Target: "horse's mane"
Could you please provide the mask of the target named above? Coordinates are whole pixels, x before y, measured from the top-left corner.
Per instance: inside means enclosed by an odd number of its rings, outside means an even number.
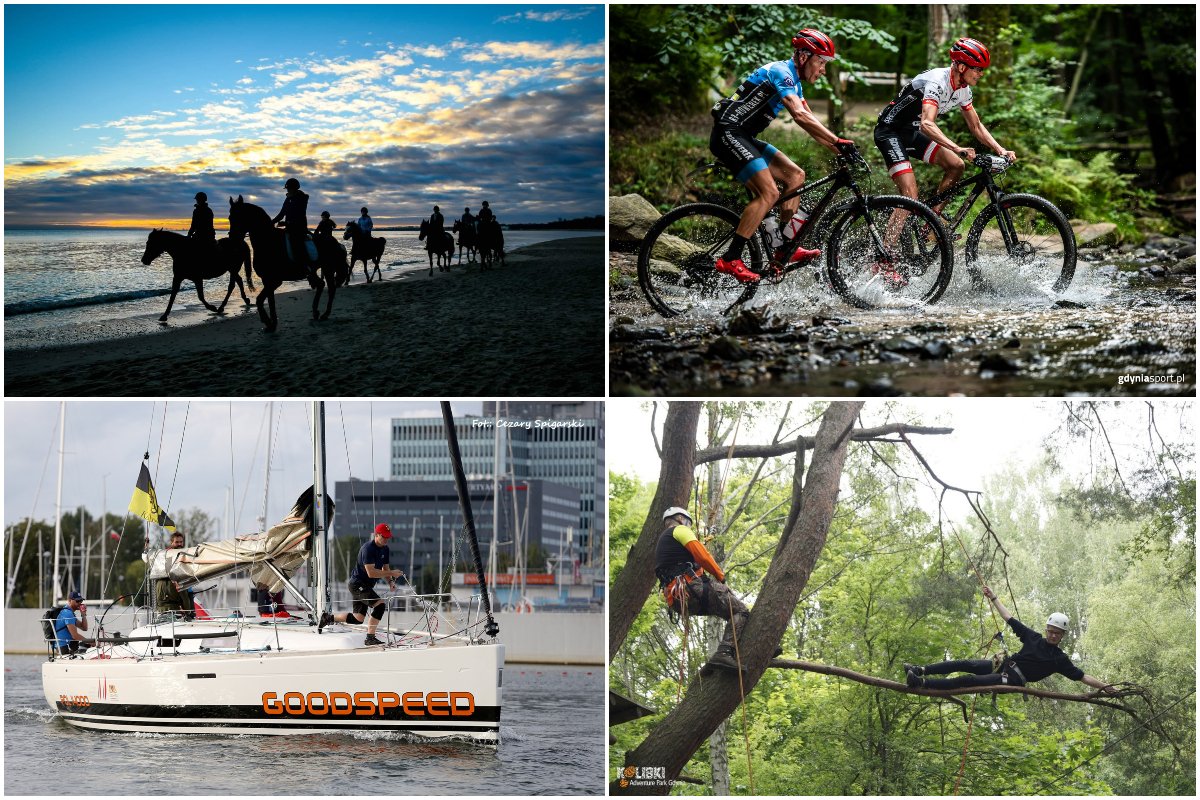
[[[230,210],[232,214],[234,209],[241,208],[242,212],[252,217],[257,216],[266,219],[266,224],[270,224],[270,214],[262,208],[254,204],[244,201],[240,195],[236,201],[232,201]]]

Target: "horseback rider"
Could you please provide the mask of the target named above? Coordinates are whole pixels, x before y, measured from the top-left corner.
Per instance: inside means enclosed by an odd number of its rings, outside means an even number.
[[[204,248],[213,249],[216,245],[213,210],[207,204],[207,194],[199,191],[194,198],[196,202],[192,214],[191,223],[187,236],[196,244],[198,249]]]
[[[1058,646],[1065,634],[1069,621],[1067,615],[1058,611],[1049,615],[1043,635],[1025,626],[1009,612],[988,586],[981,590],[1022,643],[1022,649],[1013,656],[994,659],[974,659],[954,660],[923,666],[904,664],[907,685],[911,688],[948,689],[983,686],[1006,685],[1023,686],[1057,673],[1107,693],[1116,692],[1109,684],[1085,673],[1071,662],[1069,658]],[[949,674],[956,672],[973,673],[954,678],[929,678],[924,676]]]
[[[467,230],[470,234],[474,234],[476,230],[476,218],[471,213],[468,206],[464,210],[461,220],[461,225],[463,229]]]
[[[489,201],[483,201],[481,210],[478,216],[478,222],[479,228],[481,231],[484,225],[495,220],[495,216],[489,206]]]
[[[725,584],[725,574],[693,530],[693,518],[684,508],[670,507],[663,514],[664,527],[657,540],[655,574],[659,580],[665,601],[672,612],[682,615],[714,616],[727,621],[718,649],[709,661],[709,665],[729,669],[738,669],[734,646],[734,636],[740,634],[749,618],[750,611]]]
[[[430,225],[430,235],[431,241],[434,235],[440,237],[444,232],[444,218],[440,211],[439,206],[435,205],[429,221]]]
[[[361,207],[361,216],[356,222],[362,234],[368,238],[372,238],[373,222],[368,213],[368,207]]]
[[[314,237],[324,236],[331,239],[333,238],[333,233],[337,228],[336,223],[332,220],[328,211],[323,211],[321,214],[322,219],[318,224],[314,232]]]
[[[290,177],[285,183],[284,187],[287,192],[281,211],[271,220],[274,225],[283,220],[287,237],[291,245],[292,260],[299,265],[303,265],[311,274],[314,270],[307,256],[306,239],[308,233],[306,212],[309,196],[301,190],[299,180]]]

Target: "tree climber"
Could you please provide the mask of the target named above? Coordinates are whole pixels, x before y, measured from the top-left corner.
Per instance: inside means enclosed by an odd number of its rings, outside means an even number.
[[[668,607],[680,615],[714,616],[727,621],[720,644],[708,663],[713,666],[738,670],[733,638],[743,630],[750,612],[725,584],[725,574],[692,529],[693,519],[686,509],[671,506],[663,514],[664,528],[657,541],[655,572]]]
[[[925,666],[904,664],[907,685],[911,688],[952,689],[981,686],[1007,685],[1020,686],[1041,680],[1056,673],[1109,693],[1116,691],[1111,686],[1079,669],[1058,646],[1065,634],[1069,621],[1065,613],[1053,612],[1047,620],[1044,634],[1039,634],[1024,625],[1010,613],[989,588],[984,586],[982,592],[1024,645],[1014,656],[1001,659],[995,664],[992,659],[953,660]],[[924,676],[949,674],[956,672],[965,672],[973,674],[948,679],[928,678]]]

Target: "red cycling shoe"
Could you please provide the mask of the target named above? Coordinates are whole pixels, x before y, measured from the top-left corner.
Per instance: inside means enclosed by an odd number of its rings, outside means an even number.
[[[899,289],[907,286],[908,282],[907,278],[900,272],[896,269],[894,265],[886,261],[877,261],[871,265],[871,272],[883,278],[890,288]]]
[[[785,260],[781,259],[782,265],[788,265],[796,262],[807,261],[818,257],[822,254],[822,250],[810,250],[798,245],[791,253],[790,257]],[[778,252],[785,253],[788,246],[786,243],[783,248]]]
[[[736,258],[728,260],[721,258],[716,261],[715,267],[716,271],[723,274],[728,274],[732,276],[742,283],[754,283],[760,281],[760,276],[747,268],[744,262],[741,258]]]

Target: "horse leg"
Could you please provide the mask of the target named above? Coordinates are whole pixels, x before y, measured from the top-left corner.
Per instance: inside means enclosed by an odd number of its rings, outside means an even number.
[[[170,298],[165,312],[160,317],[160,322],[166,322],[176,297],[182,281],[182,278],[176,277],[173,280]]]
[[[336,289],[336,283],[332,280],[327,279],[329,286],[325,311],[320,317],[321,320],[327,320],[330,316],[334,300]],[[322,274],[324,275],[325,270],[322,270]]]
[[[380,268],[380,261],[378,258],[374,260],[374,272],[378,280],[382,280]],[[370,273],[368,270],[368,282],[370,282]],[[365,265],[365,269],[369,269],[366,264]]]
[[[235,284],[241,286],[240,276],[235,272],[230,272],[227,293],[217,310],[217,314],[222,313],[228,301],[232,294]]]
[[[433,276],[433,260],[434,256],[431,250],[427,252],[429,260],[430,269],[429,270],[429,276]]]
[[[203,306],[207,309],[214,312],[218,311],[217,307],[213,306],[205,299],[203,291],[203,279],[197,279],[193,281],[198,297]]]

